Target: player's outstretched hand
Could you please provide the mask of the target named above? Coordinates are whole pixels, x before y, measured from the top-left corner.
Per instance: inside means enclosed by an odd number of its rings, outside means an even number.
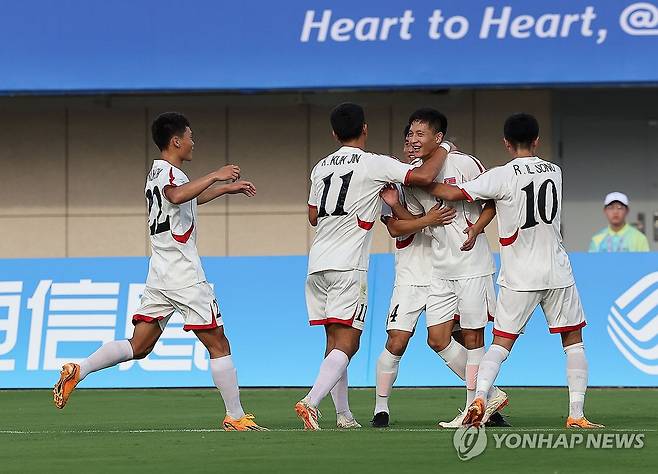
[[[454,219],[456,215],[456,209],[451,207],[445,206],[440,205],[442,204],[437,204],[428,211],[426,215],[430,226],[438,225],[441,226],[449,225]]]
[[[380,196],[384,201],[388,205],[392,207],[399,203],[399,194],[397,188],[393,185],[388,185],[384,186],[380,192]]]
[[[222,181],[232,180],[234,181],[240,179],[240,170],[239,166],[235,165],[226,165],[221,168],[215,172],[217,180]]]
[[[246,181],[237,181],[227,185],[227,194],[236,194],[240,193],[244,194],[249,197],[254,197],[256,194],[256,189],[254,185],[250,182]]]
[[[477,237],[480,233],[474,226],[470,226],[463,230],[463,233],[468,235],[467,239],[464,243],[461,248],[462,251],[470,251],[475,245]]]

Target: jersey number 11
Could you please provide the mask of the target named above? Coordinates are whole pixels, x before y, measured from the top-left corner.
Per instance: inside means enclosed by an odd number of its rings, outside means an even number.
[[[335,209],[330,215],[333,216],[341,216],[349,214],[344,209],[344,205],[349,187],[354,171],[352,171],[342,176],[340,176],[342,183],[339,193]],[[324,178],[323,179],[324,187],[318,213],[318,218],[329,216],[326,210],[326,203],[330,188],[333,175],[332,173]]]

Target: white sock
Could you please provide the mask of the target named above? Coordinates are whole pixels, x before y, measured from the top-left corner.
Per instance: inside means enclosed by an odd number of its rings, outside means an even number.
[[[219,390],[224,403],[227,415],[234,419],[239,419],[246,415],[241,405],[237,377],[237,371],[234,366],[231,355],[218,358],[210,359],[210,368],[213,381]]]
[[[573,418],[582,418],[584,415],[584,402],[588,379],[588,364],[584,350],[584,344],[580,342],[564,348],[567,360],[567,379],[569,391],[569,416]]]
[[[133,355],[132,346],[128,340],[122,340],[118,341],[112,341],[104,344],[96,351],[80,363],[80,380],[83,380],[88,374],[102,369],[107,368],[132,359]]]
[[[305,399],[307,403],[316,408],[340,379],[345,371],[349,363],[349,358],[345,353],[337,349],[333,349],[325,358],[322,363],[316,381]]]
[[[466,407],[470,406],[474,399],[477,380],[478,371],[480,363],[485,353],[484,347],[473,349],[468,349],[467,352],[466,375],[466,388],[467,392],[466,403]]]
[[[336,409],[336,413],[343,415],[349,419],[353,419],[353,415],[349,408],[348,395],[348,372],[346,368],[341,377],[330,392]]]
[[[466,348],[458,343],[455,339],[451,338],[449,345],[444,349],[438,352],[439,356],[443,359],[448,367],[459,377],[465,381],[466,377],[467,352]]]
[[[478,372],[476,391],[476,397],[482,397],[486,403],[487,397],[500,370],[501,364],[509,356],[509,351],[503,347],[495,344],[492,344],[481,360]]]
[[[389,413],[388,400],[394,383],[397,378],[401,356],[392,355],[385,347],[377,360],[376,375],[376,401],[374,414],[382,412]]]

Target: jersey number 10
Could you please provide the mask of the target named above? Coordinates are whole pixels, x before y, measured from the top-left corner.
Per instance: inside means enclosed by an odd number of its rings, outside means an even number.
[[[558,199],[556,185],[550,178],[542,183],[538,190],[537,205],[535,206],[535,193],[534,182],[531,182],[522,189],[526,194],[526,222],[520,229],[527,229],[537,226],[539,223],[536,218],[536,213],[535,208],[538,210],[539,216],[544,223],[551,224],[557,215],[558,207]],[[550,215],[547,215],[546,206],[549,183],[551,185],[552,201]]]
[[[335,209],[330,215],[333,216],[341,216],[349,214],[344,209],[344,205],[349,187],[354,171],[352,171],[342,176],[340,176],[342,183],[339,193]],[[324,187],[318,213],[318,218],[329,216],[326,209],[326,203],[330,188],[333,175],[332,173],[324,178],[323,179]]]

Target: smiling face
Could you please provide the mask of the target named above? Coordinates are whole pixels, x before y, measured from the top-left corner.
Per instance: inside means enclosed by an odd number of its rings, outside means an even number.
[[[420,158],[424,160],[430,157],[436,150],[443,139],[443,133],[435,131],[428,123],[419,121],[412,122],[408,138],[413,154],[414,158]]]

